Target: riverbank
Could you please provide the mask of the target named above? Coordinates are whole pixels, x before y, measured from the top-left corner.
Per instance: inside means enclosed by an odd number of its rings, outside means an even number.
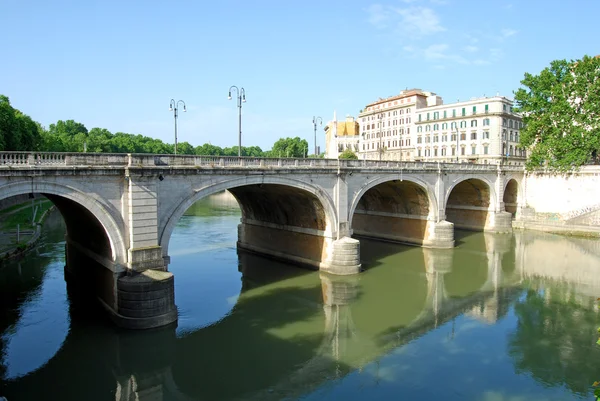
[[[14,205],[4,210],[0,211],[0,265],[5,261],[20,257],[34,246],[40,238],[42,225],[49,212],[54,209],[54,205],[48,200],[44,200],[33,204],[23,204]]]

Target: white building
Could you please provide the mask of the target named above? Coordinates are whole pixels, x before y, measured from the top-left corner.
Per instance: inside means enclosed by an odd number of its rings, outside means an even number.
[[[402,90],[398,95],[368,103],[360,113],[357,120],[360,134],[357,153],[360,159],[419,161],[464,162],[477,163],[497,163],[524,164],[526,152],[518,147],[519,135],[522,124],[521,117],[512,111],[512,101],[502,96],[475,98],[468,101],[448,104],[444,105],[441,97],[431,92],[425,92],[419,89]],[[327,146],[327,157],[338,157]]]

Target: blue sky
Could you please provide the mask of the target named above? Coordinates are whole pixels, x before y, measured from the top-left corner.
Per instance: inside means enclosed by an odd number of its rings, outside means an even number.
[[[469,0],[393,0],[369,1],[347,0],[298,1],[248,0],[190,1],[0,0],[0,26],[3,32],[2,59],[0,63],[0,93],[9,96],[12,104],[46,126],[60,119],[73,119],[93,127],[151,136],[173,143],[173,115],[168,110],[170,98],[185,100],[189,111],[178,118],[178,139],[196,146],[207,142],[224,147],[237,145],[237,112],[235,100],[227,101],[227,90],[232,84],[246,88],[247,100],[243,107],[242,143],[268,149],[279,137],[300,136],[313,145],[312,116],[321,116],[326,123],[337,109],[337,116],[356,115],[364,105],[380,97],[391,96],[408,87],[434,91],[447,103],[497,93],[511,98],[525,72],[537,73],[555,59],[579,59],[585,54],[600,55],[600,42],[597,31],[600,2],[595,0],[554,1],[528,0],[473,1]],[[318,130],[318,143],[323,147],[324,133]]]

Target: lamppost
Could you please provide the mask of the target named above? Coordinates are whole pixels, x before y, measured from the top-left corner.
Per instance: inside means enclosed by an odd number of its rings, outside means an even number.
[[[183,111],[186,112],[186,106],[184,101],[182,100],[178,100],[177,102],[173,99],[171,99],[170,104],[169,111],[173,111],[174,115],[174,127],[175,139],[174,150],[174,154],[177,154],[177,125],[178,111],[178,107],[179,103],[183,103]]]
[[[317,124],[318,122],[321,127],[322,125],[322,118],[313,116],[314,137],[314,156],[317,157],[317,138],[316,134],[317,128]]]
[[[228,99],[231,100],[232,98],[231,91],[235,88],[237,95],[237,99],[238,103],[237,106],[239,110],[239,125],[238,123],[239,131],[239,136],[238,157],[241,157],[241,134],[242,136],[241,124],[242,118],[241,120],[242,103],[246,103],[245,91],[243,87],[239,90],[237,86],[233,85],[229,88]]]

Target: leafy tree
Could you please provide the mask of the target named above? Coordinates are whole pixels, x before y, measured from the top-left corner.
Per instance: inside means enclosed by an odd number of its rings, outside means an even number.
[[[298,137],[293,138],[281,138],[275,142],[271,151],[271,157],[304,157],[307,151],[308,147],[308,142],[305,140]]]
[[[210,155],[219,156],[223,155],[223,149],[217,146],[208,143],[201,146],[197,146],[195,149],[195,154],[198,155],[204,155],[208,156]]]
[[[187,142],[179,142],[177,148],[177,153],[180,154],[192,155],[195,154],[195,150],[193,146]]]
[[[529,169],[544,166],[552,170],[565,171],[582,165],[588,162],[592,156],[596,157],[600,144],[600,57],[585,57],[581,60],[572,61],[560,60],[554,61],[538,75],[526,74],[521,83],[523,87],[515,92],[517,111],[523,114],[524,127],[521,131],[520,145],[528,149],[529,157],[527,163]]]
[[[343,159],[356,160],[358,159],[358,156],[350,149],[346,149],[339,155],[339,159]]]
[[[37,150],[39,144],[41,140],[41,135],[40,126],[29,117],[19,110],[12,107],[8,97],[0,95],[0,150],[18,151],[21,150]]]

